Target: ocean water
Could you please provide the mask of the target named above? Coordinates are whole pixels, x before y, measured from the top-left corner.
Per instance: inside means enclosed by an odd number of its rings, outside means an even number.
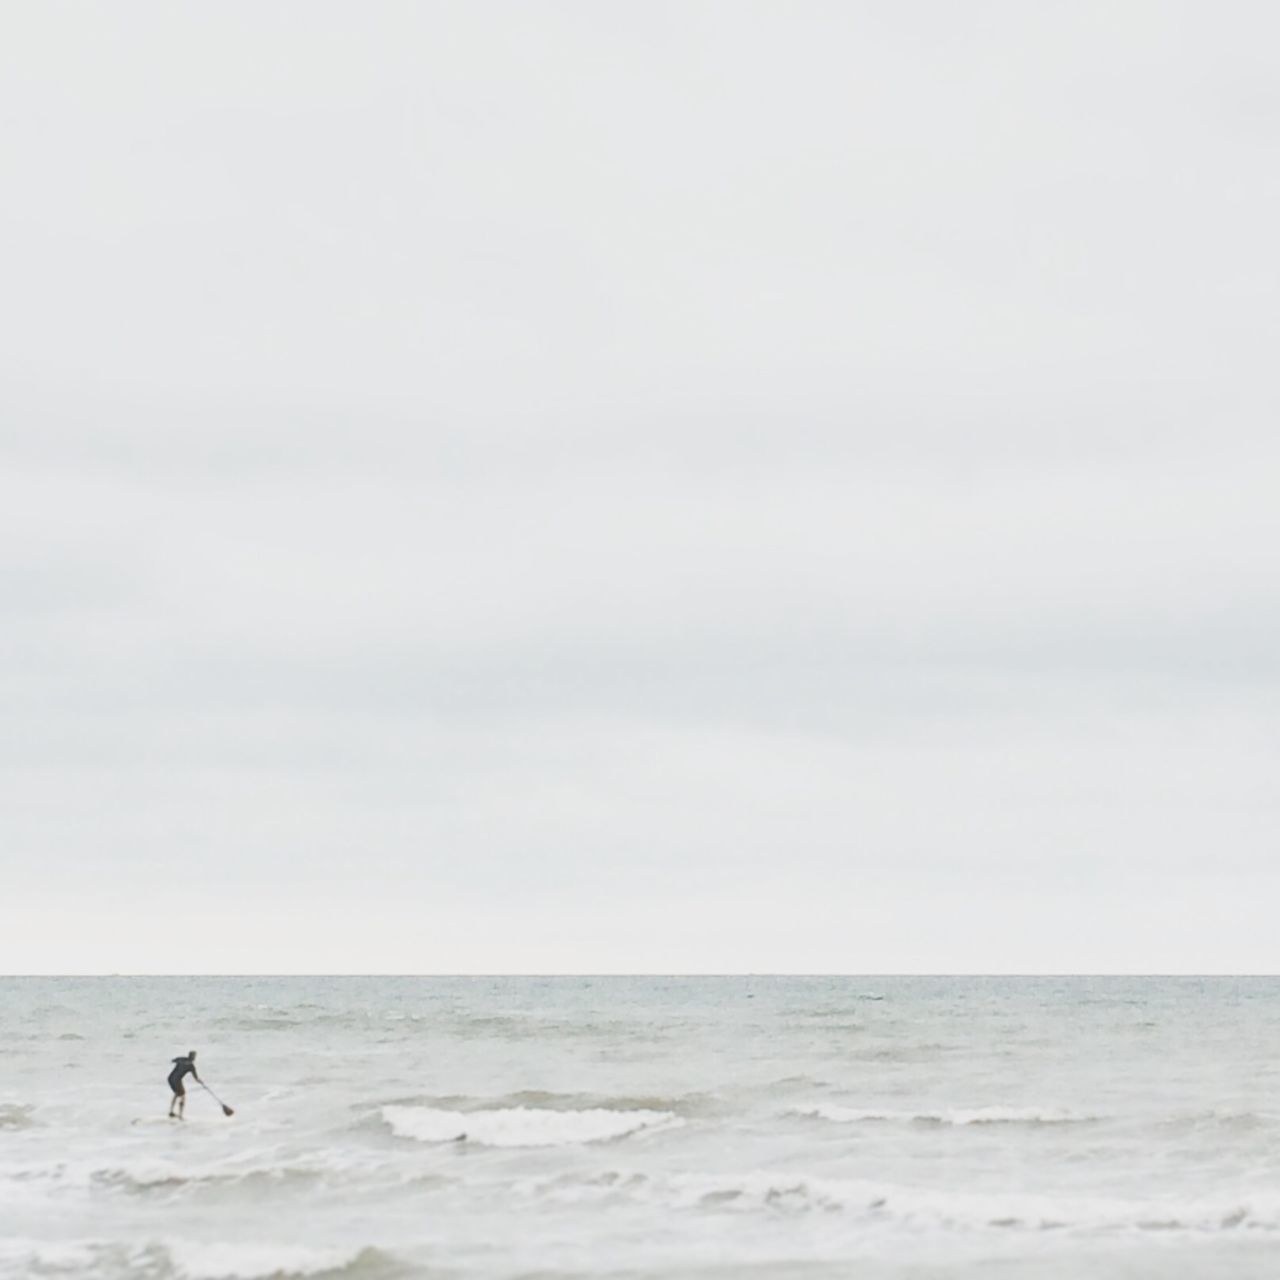
[[[1280,979],[671,978],[136,978],[0,980],[0,1277],[385,1280],[413,1277],[813,1277],[1258,1278],[1280,1275]],[[202,1074],[235,1114],[193,1086],[184,1123],[167,1120],[169,1059],[194,1046]]]

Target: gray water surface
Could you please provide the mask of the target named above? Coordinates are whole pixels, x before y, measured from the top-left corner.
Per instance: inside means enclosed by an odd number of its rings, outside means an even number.
[[[133,978],[0,980],[0,1276],[170,1280],[528,1276],[727,1277],[1274,1277],[1280,1261],[1280,980],[1257,978]],[[167,1120],[169,1059],[195,1047],[202,1075],[235,1111],[233,1118],[193,1087],[184,1123]]]

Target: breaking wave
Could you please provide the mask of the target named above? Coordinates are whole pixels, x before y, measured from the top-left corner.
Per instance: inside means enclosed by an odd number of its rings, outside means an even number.
[[[113,1242],[82,1240],[54,1242],[12,1238],[0,1243],[0,1263],[38,1274],[96,1274],[102,1269],[146,1276],[152,1280],[386,1280],[395,1273],[395,1259],[375,1247],[332,1247],[292,1244],[222,1243],[158,1243],[132,1247]]]
[[[37,1123],[34,1119],[34,1108],[27,1104],[14,1104],[6,1103],[0,1105],[0,1130],[10,1130],[23,1129],[32,1127]]]
[[[535,1147],[575,1145],[620,1139],[636,1133],[678,1127],[685,1123],[681,1117],[669,1110],[592,1108],[584,1110],[561,1110],[520,1106],[496,1109],[463,1111],[424,1106],[386,1105],[381,1110],[381,1117],[396,1136],[430,1143],[461,1141],[495,1147]]]
[[[288,1166],[220,1172],[191,1172],[165,1165],[131,1167],[95,1170],[90,1178],[95,1186],[137,1194],[217,1188],[231,1188],[235,1190],[269,1192],[291,1187],[300,1188],[314,1185],[326,1177],[326,1171],[316,1168]]]
[[[713,1094],[695,1093],[676,1095],[575,1092],[570,1093],[531,1089],[515,1091],[501,1095],[413,1095],[387,1099],[385,1105],[418,1107],[469,1114],[507,1110],[530,1109],[565,1113],[603,1110],[619,1112],[651,1111],[670,1112],[685,1118],[713,1113],[723,1106],[723,1101]]]
[[[1239,1231],[1280,1233],[1280,1195],[1176,1201],[1160,1200],[1143,1201],[1030,1193],[968,1192],[871,1184],[863,1181],[756,1174],[719,1177],[700,1174],[652,1176],[617,1169],[584,1178],[564,1176],[544,1181],[536,1189],[536,1196],[562,1203],[590,1203],[623,1198],[666,1210],[777,1216],[847,1214],[874,1226],[916,1232],[1074,1232],[1100,1234],[1135,1231],[1210,1234]]]
[[[326,1280],[369,1280],[387,1273],[392,1259],[372,1246],[358,1249],[291,1244],[183,1244],[166,1246],[174,1280],[284,1280],[295,1277],[322,1277]]]
[[[892,1123],[934,1126],[1021,1125],[1035,1126],[1096,1123],[1104,1117],[1079,1114],[1053,1109],[993,1107],[931,1111],[901,1111],[877,1109],[858,1109],[820,1103],[811,1107],[793,1109],[789,1114],[846,1124],[869,1123]]]

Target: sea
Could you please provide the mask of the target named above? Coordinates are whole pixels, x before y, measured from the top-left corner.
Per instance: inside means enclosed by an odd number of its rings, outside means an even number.
[[[633,1280],[993,1278],[1231,1280],[1280,1276],[1280,979],[1213,977],[642,977],[136,977],[0,979],[0,1277],[70,1280],[367,1280],[622,1277]],[[170,1060],[192,1049],[209,1093],[190,1082],[185,1121],[167,1119]]]

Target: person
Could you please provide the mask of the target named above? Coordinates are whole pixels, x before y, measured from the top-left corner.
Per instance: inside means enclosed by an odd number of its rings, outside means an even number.
[[[196,1050],[191,1050],[186,1056],[173,1059],[173,1067],[168,1077],[168,1083],[173,1093],[169,1110],[169,1118],[183,1119],[186,1093],[182,1082],[188,1073],[199,1083],[203,1083],[197,1073],[195,1064]],[[174,1110],[175,1104],[177,1108],[176,1116]]]

